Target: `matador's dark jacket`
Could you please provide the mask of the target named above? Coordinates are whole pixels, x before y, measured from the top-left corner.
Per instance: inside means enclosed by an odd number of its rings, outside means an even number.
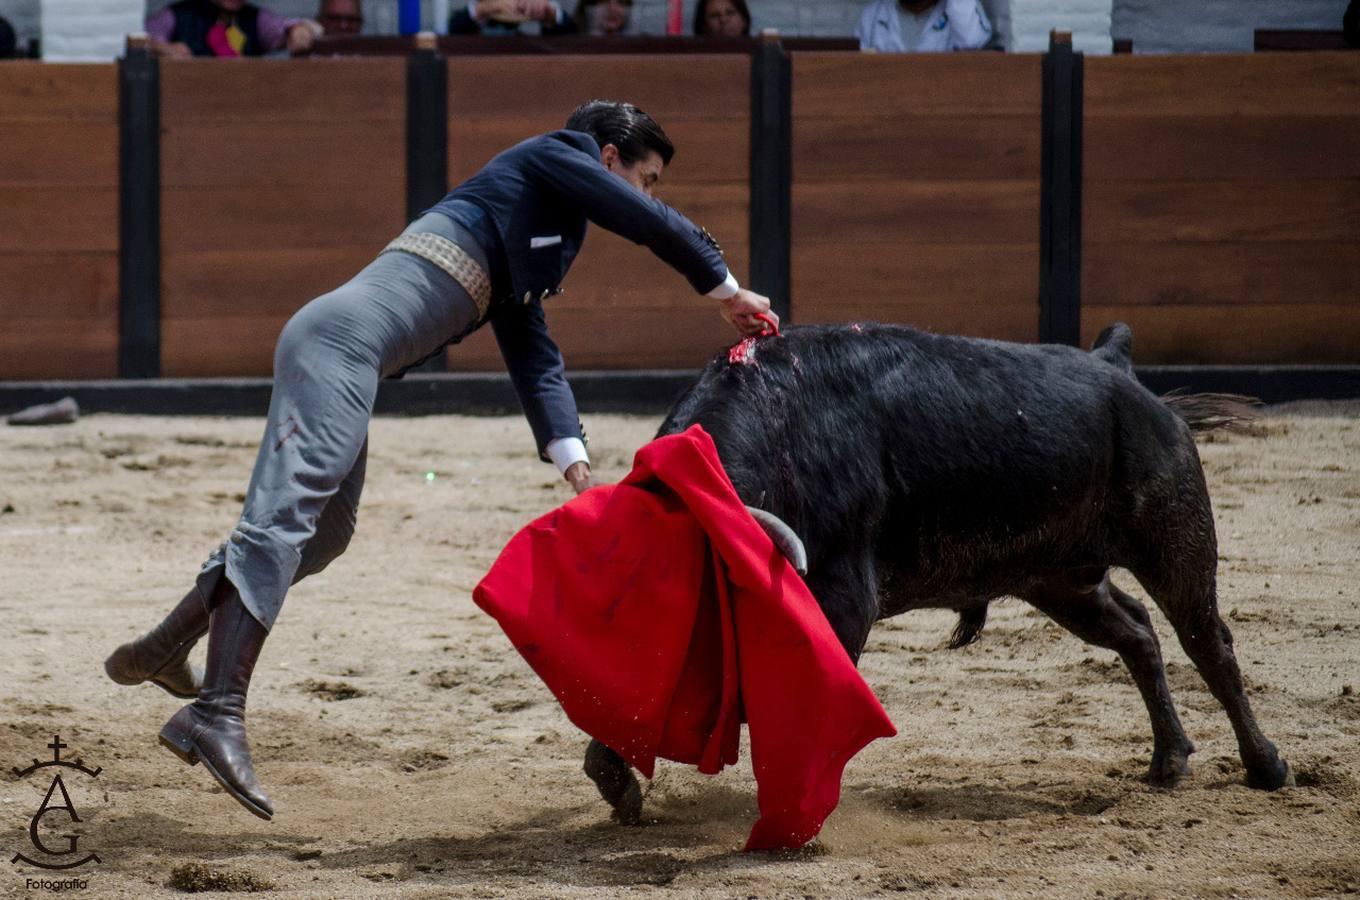
[[[553,439],[582,436],[575,403],[566,381],[561,353],[548,334],[542,303],[561,290],[560,284],[583,244],[588,220],[646,247],[687,278],[697,292],[708,293],[728,281],[728,270],[715,240],[677,211],[640,191],[602,166],[600,149],[593,137],[582,132],[560,130],[526,140],[494,157],[481,171],[452,191],[430,210],[449,216],[477,236],[490,261],[493,298],[488,316],[541,454]]]

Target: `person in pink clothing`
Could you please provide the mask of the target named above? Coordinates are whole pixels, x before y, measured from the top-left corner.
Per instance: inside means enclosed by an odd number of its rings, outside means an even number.
[[[167,58],[259,56],[283,49],[295,54],[307,51],[323,30],[318,23],[302,18],[286,18],[243,0],[179,0],[146,18],[146,29],[156,53]]]

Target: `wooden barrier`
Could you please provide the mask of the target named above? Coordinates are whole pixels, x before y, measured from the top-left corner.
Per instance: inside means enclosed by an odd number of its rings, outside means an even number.
[[[271,373],[274,341],[289,316],[310,299],[341,284],[365,265],[405,225],[405,64],[398,58],[270,60],[233,64],[204,59],[162,64],[163,373],[168,376],[258,375]]]
[[[1309,54],[1091,58],[1085,67],[1081,258],[1083,342],[1114,318],[1134,326],[1138,363],[1360,364],[1360,54]],[[1041,57],[997,54],[900,56],[805,52],[793,54],[792,309],[795,322],[876,320],[1013,340],[1038,338]],[[161,65],[161,369],[166,376],[267,375],[277,332],[293,310],[357,272],[405,223],[407,69],[403,58],[167,62]],[[117,373],[119,140],[116,67],[0,63],[0,379],[111,377]],[[659,195],[717,235],[738,278],[749,281],[751,59],[746,54],[657,56],[469,56],[448,59],[448,178],[455,185],[513,142],[560,126],[585,98],[625,95],[658,117],[679,148]],[[643,249],[596,228],[547,315],[571,368],[692,368],[732,341],[713,304]],[[500,357],[488,330],[449,353],[452,369],[500,371]]]
[[[449,59],[449,184],[467,179],[496,153],[525,138],[562,127],[572,110],[587,99],[625,96],[657,119],[678,149],[659,185],[658,196],[713,233],[724,249],[729,266],[744,283],[748,267],[748,185],[750,58],[744,54],[720,56],[453,57]],[[695,293],[686,281],[645,249],[594,226],[564,285],[565,292],[545,304],[550,327],[571,369],[693,368],[733,341],[730,327],[719,317],[716,302]],[[451,350],[447,363],[454,370],[500,369],[503,364],[488,328]]]
[[[1313,53],[1272,55],[1091,58],[1086,67],[1083,299],[1083,333],[1087,342],[1108,322],[1121,318],[1135,329],[1135,359],[1140,363],[1360,363],[1360,72],[1360,54]]]
[[[792,307],[796,321],[804,323],[862,319],[910,324],[927,329],[1015,340],[1037,338],[1038,314],[1041,57],[993,54],[851,56],[795,53],[793,64],[793,240]]]
[[[0,62],[0,322],[0,377],[17,379],[114,377],[117,373],[118,311],[118,178],[117,81],[114,67]]]

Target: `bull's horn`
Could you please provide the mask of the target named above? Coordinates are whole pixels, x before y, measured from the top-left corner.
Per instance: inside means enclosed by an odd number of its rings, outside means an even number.
[[[778,517],[767,511],[755,507],[747,506],[748,511],[789,561],[800,575],[806,575],[808,568],[807,554],[803,543],[791,527]]]

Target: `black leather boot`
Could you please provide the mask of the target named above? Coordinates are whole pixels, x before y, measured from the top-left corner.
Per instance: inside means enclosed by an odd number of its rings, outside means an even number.
[[[118,684],[135,685],[149,680],[175,697],[192,700],[197,697],[202,684],[203,670],[189,664],[187,659],[190,649],[209,628],[209,614],[197,590],[193,588],[160,624],[136,640],[121,645],[107,658],[104,665],[107,675]]]
[[[191,765],[201,762],[229,794],[254,814],[268,821],[273,815],[272,803],[261,787],[253,770],[244,721],[246,696],[252,672],[268,632],[248,611],[235,590],[222,591],[225,596],[213,607],[209,631],[207,663],[202,686],[196,701],[177,712],[160,731],[159,742]]]

